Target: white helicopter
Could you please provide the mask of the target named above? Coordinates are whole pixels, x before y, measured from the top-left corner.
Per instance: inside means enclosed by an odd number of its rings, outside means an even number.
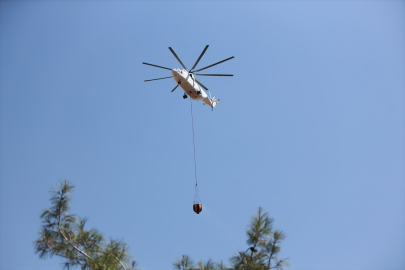
[[[204,86],[201,82],[196,79],[195,76],[234,76],[230,74],[207,74],[195,73],[219,64],[234,58],[234,56],[205,67],[197,70],[193,71],[202,57],[210,45],[207,44],[203,51],[191,69],[188,72],[185,66],[170,46],[169,49],[180,63],[184,69],[177,69],[179,68],[172,69],[164,67],[143,62],[143,64],[173,71],[172,72],[172,76],[148,80],[145,80],[145,82],[171,78],[173,77],[177,84],[177,86],[170,92],[173,92],[179,85],[183,89],[185,93],[182,98],[186,99],[189,95],[194,101],[203,100],[205,105],[209,105],[212,109],[216,108],[219,99],[212,98],[207,95],[205,91],[201,89],[201,87],[208,91],[208,88]]]

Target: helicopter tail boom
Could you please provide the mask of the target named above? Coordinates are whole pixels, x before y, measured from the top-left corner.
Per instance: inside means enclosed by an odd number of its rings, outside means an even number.
[[[215,97],[211,99],[207,97],[207,98],[204,99],[204,104],[202,105],[208,105],[212,108],[214,108],[212,109],[216,108],[217,103],[221,100],[217,99],[215,99]]]

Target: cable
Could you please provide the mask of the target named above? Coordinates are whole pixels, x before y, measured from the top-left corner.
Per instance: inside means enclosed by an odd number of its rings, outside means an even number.
[[[193,117],[193,113],[192,100],[190,96],[191,112],[192,125],[193,141],[194,157],[195,173],[196,185],[197,187],[197,174],[196,159],[195,142],[194,134]]]

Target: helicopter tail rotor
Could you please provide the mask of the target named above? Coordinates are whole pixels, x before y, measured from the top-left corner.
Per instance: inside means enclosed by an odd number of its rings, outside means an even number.
[[[215,108],[216,108],[217,103],[221,100],[219,99],[215,99],[215,98],[214,96],[211,100],[213,110]]]

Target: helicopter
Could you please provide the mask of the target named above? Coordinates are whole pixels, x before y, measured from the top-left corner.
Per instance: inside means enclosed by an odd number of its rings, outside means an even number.
[[[204,101],[203,105],[209,105],[212,109],[216,108],[219,99],[215,99],[215,95],[212,99],[209,89],[203,85],[200,81],[195,78],[195,76],[234,76],[231,74],[207,74],[195,73],[204,70],[224,62],[234,58],[233,56],[200,69],[194,70],[202,57],[205,53],[209,46],[210,45],[206,45],[206,46],[195,63],[191,69],[187,71],[186,67],[171,47],[169,49],[181,65],[183,69],[176,68],[172,69],[165,67],[152,64],[144,62],[142,64],[156,67],[168,70],[171,70],[172,76],[147,80],[143,80],[146,82],[153,81],[170,78],[173,78],[178,85],[170,92],[174,92],[179,85],[184,91],[183,99],[186,99],[189,95],[191,99],[198,101],[200,100]],[[209,97],[207,94],[203,89],[209,91]]]

